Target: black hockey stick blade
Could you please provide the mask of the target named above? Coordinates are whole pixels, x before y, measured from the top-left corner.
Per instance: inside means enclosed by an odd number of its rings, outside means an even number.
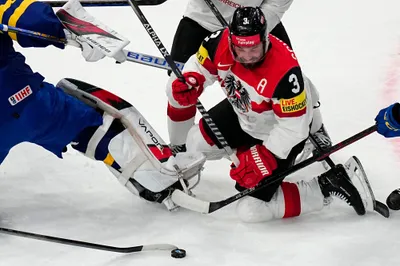
[[[129,4],[127,0],[80,0],[80,4],[81,3],[83,7],[92,7],[111,6],[129,6]],[[137,0],[135,1],[138,5],[143,6],[149,6],[158,5],[162,4],[168,0]],[[68,1],[48,1],[44,0],[41,2],[43,2],[47,3],[53,7],[61,7]]]
[[[390,214],[390,212],[388,206],[381,202],[377,200],[375,200],[374,210],[378,213],[385,217],[385,218],[389,218]]]
[[[86,242],[75,240],[51,236],[38,234],[29,232],[5,228],[0,228],[0,233],[2,233],[21,237],[39,240],[43,241],[56,243],[78,247],[82,247],[90,249],[100,250],[104,251],[120,253],[131,253],[144,251],[157,250],[169,250],[171,251],[177,249],[177,247],[173,245],[169,244],[161,244],[143,245],[128,247],[119,247],[103,245],[94,243]]]
[[[210,202],[191,197],[180,190],[175,190],[172,194],[172,200],[178,205],[184,208],[206,214],[211,213],[241,198],[250,194],[255,191],[259,190],[282,180],[287,176],[295,172],[308,166],[317,161],[322,161],[331,154],[363,138],[376,131],[376,125],[374,125],[340,142],[321,153],[313,156],[283,171],[264,179],[253,188],[247,189],[224,200],[214,202]]]

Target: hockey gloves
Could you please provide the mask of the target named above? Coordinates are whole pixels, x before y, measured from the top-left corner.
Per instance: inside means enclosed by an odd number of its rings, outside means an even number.
[[[277,162],[273,154],[263,145],[258,144],[243,152],[238,151],[237,155],[240,162],[239,166],[235,167],[233,165],[230,174],[231,178],[235,180],[240,186],[247,188],[251,188],[255,186],[263,179],[271,175],[273,171],[277,168]]]
[[[101,51],[96,48],[93,47],[87,43],[80,40],[78,40],[77,35],[76,35],[68,30],[64,29],[64,31],[68,44],[81,48],[82,52],[82,56],[84,57],[87,62],[95,62],[105,57],[105,56]]]
[[[87,62],[95,62],[100,60],[104,58],[105,54],[97,48],[96,47],[92,47],[88,42],[86,42],[84,38],[79,38],[78,36],[66,29],[64,29],[64,32],[69,45],[70,45],[81,48],[82,52],[82,55]],[[126,57],[122,49],[116,53],[113,57],[116,61],[121,63],[125,61],[126,61]]]
[[[184,80],[185,78],[186,83],[180,80],[181,79],[176,79],[172,84],[172,93],[173,97],[178,104],[182,106],[188,106],[196,104],[198,98],[203,91],[204,87],[205,77],[197,72],[188,72],[183,74]]]
[[[386,108],[382,109],[378,114],[375,119],[375,120],[377,124],[377,132],[387,138],[396,137],[400,136],[400,105],[399,103],[395,103]]]

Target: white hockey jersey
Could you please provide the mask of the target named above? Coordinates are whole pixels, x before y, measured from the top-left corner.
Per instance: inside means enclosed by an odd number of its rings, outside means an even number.
[[[196,55],[192,56],[185,65],[183,72],[198,72],[206,77],[205,88],[218,80],[223,90],[238,116],[241,127],[247,133],[255,138],[262,140],[267,149],[280,158],[286,158],[293,147],[308,137],[310,124],[312,120],[313,107],[317,100],[318,96],[313,86],[306,77],[304,77],[294,53],[284,42],[269,34],[270,44],[266,57],[260,66],[253,69],[248,69],[233,59],[229,46],[228,37],[229,33],[227,29],[223,31],[218,31],[206,38]],[[171,85],[166,91],[169,98],[169,104],[175,108],[182,108],[176,121],[184,122],[194,116],[191,109],[180,105],[173,99]],[[187,115],[183,114],[183,110],[187,110]],[[169,119],[175,120],[170,114]]]
[[[243,6],[258,6],[262,9],[267,21],[267,32],[269,33],[280,21],[283,15],[289,8],[293,0],[254,0],[250,1],[246,0],[211,0],[227,22],[229,23],[236,8]],[[204,1],[205,0],[189,0],[184,16],[190,18],[198,23],[203,27],[211,32],[213,32],[222,28],[221,24]]]

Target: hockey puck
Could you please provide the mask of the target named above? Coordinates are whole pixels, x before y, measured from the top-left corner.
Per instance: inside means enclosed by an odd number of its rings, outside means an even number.
[[[182,258],[186,257],[186,251],[184,249],[180,249],[178,248],[171,251],[171,257],[176,258]]]
[[[400,210],[400,188],[391,192],[389,196],[387,198],[386,203],[388,207],[392,210]]]

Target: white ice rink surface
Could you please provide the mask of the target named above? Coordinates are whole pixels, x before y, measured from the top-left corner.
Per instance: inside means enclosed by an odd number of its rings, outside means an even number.
[[[234,204],[209,215],[203,215],[184,210],[169,213],[160,206],[143,202],[129,193],[100,162],[93,162],[70,149],[63,161],[32,144],[22,144],[14,149],[0,167],[0,227],[10,228],[116,246],[129,246],[158,243],[172,243],[187,250],[187,258],[179,260],[171,258],[168,252],[148,252],[126,255],[67,246],[0,234],[0,265],[56,266],[163,265],[241,265],[344,265],[397,265],[400,261],[400,213],[392,213],[390,220],[373,213],[358,217],[351,208],[337,201],[323,211],[292,219],[280,220],[262,224],[244,224],[236,218]],[[400,98],[400,2],[396,0],[377,1],[365,0],[340,0],[330,1],[308,0],[295,1],[283,20],[302,68],[312,80],[320,91],[325,124],[334,142],[338,142],[372,125],[377,111]],[[163,138],[167,141],[165,84],[167,79],[165,71],[133,63],[116,64],[110,58],[96,63],[85,63],[77,48],[69,47],[63,51],[55,48],[41,49],[27,49],[23,51],[33,69],[45,76],[47,81],[55,83],[63,77],[72,77],[106,88],[126,99],[139,109]],[[336,153],[331,157],[337,162],[344,162],[352,155],[357,155],[363,163],[378,199],[384,201],[389,193],[400,185],[399,169],[400,143],[374,134]],[[130,7],[90,8],[90,13],[131,40],[129,50],[160,56],[160,54]],[[165,45],[170,50],[174,32],[188,0],[168,0],[164,5],[141,8]],[[200,197],[218,201],[234,194],[233,181],[228,177],[229,162],[221,161],[206,164],[202,182],[194,192]],[[208,109],[223,97],[220,88],[212,87],[200,98]],[[323,170],[318,164],[296,174],[294,178],[310,178]]]

